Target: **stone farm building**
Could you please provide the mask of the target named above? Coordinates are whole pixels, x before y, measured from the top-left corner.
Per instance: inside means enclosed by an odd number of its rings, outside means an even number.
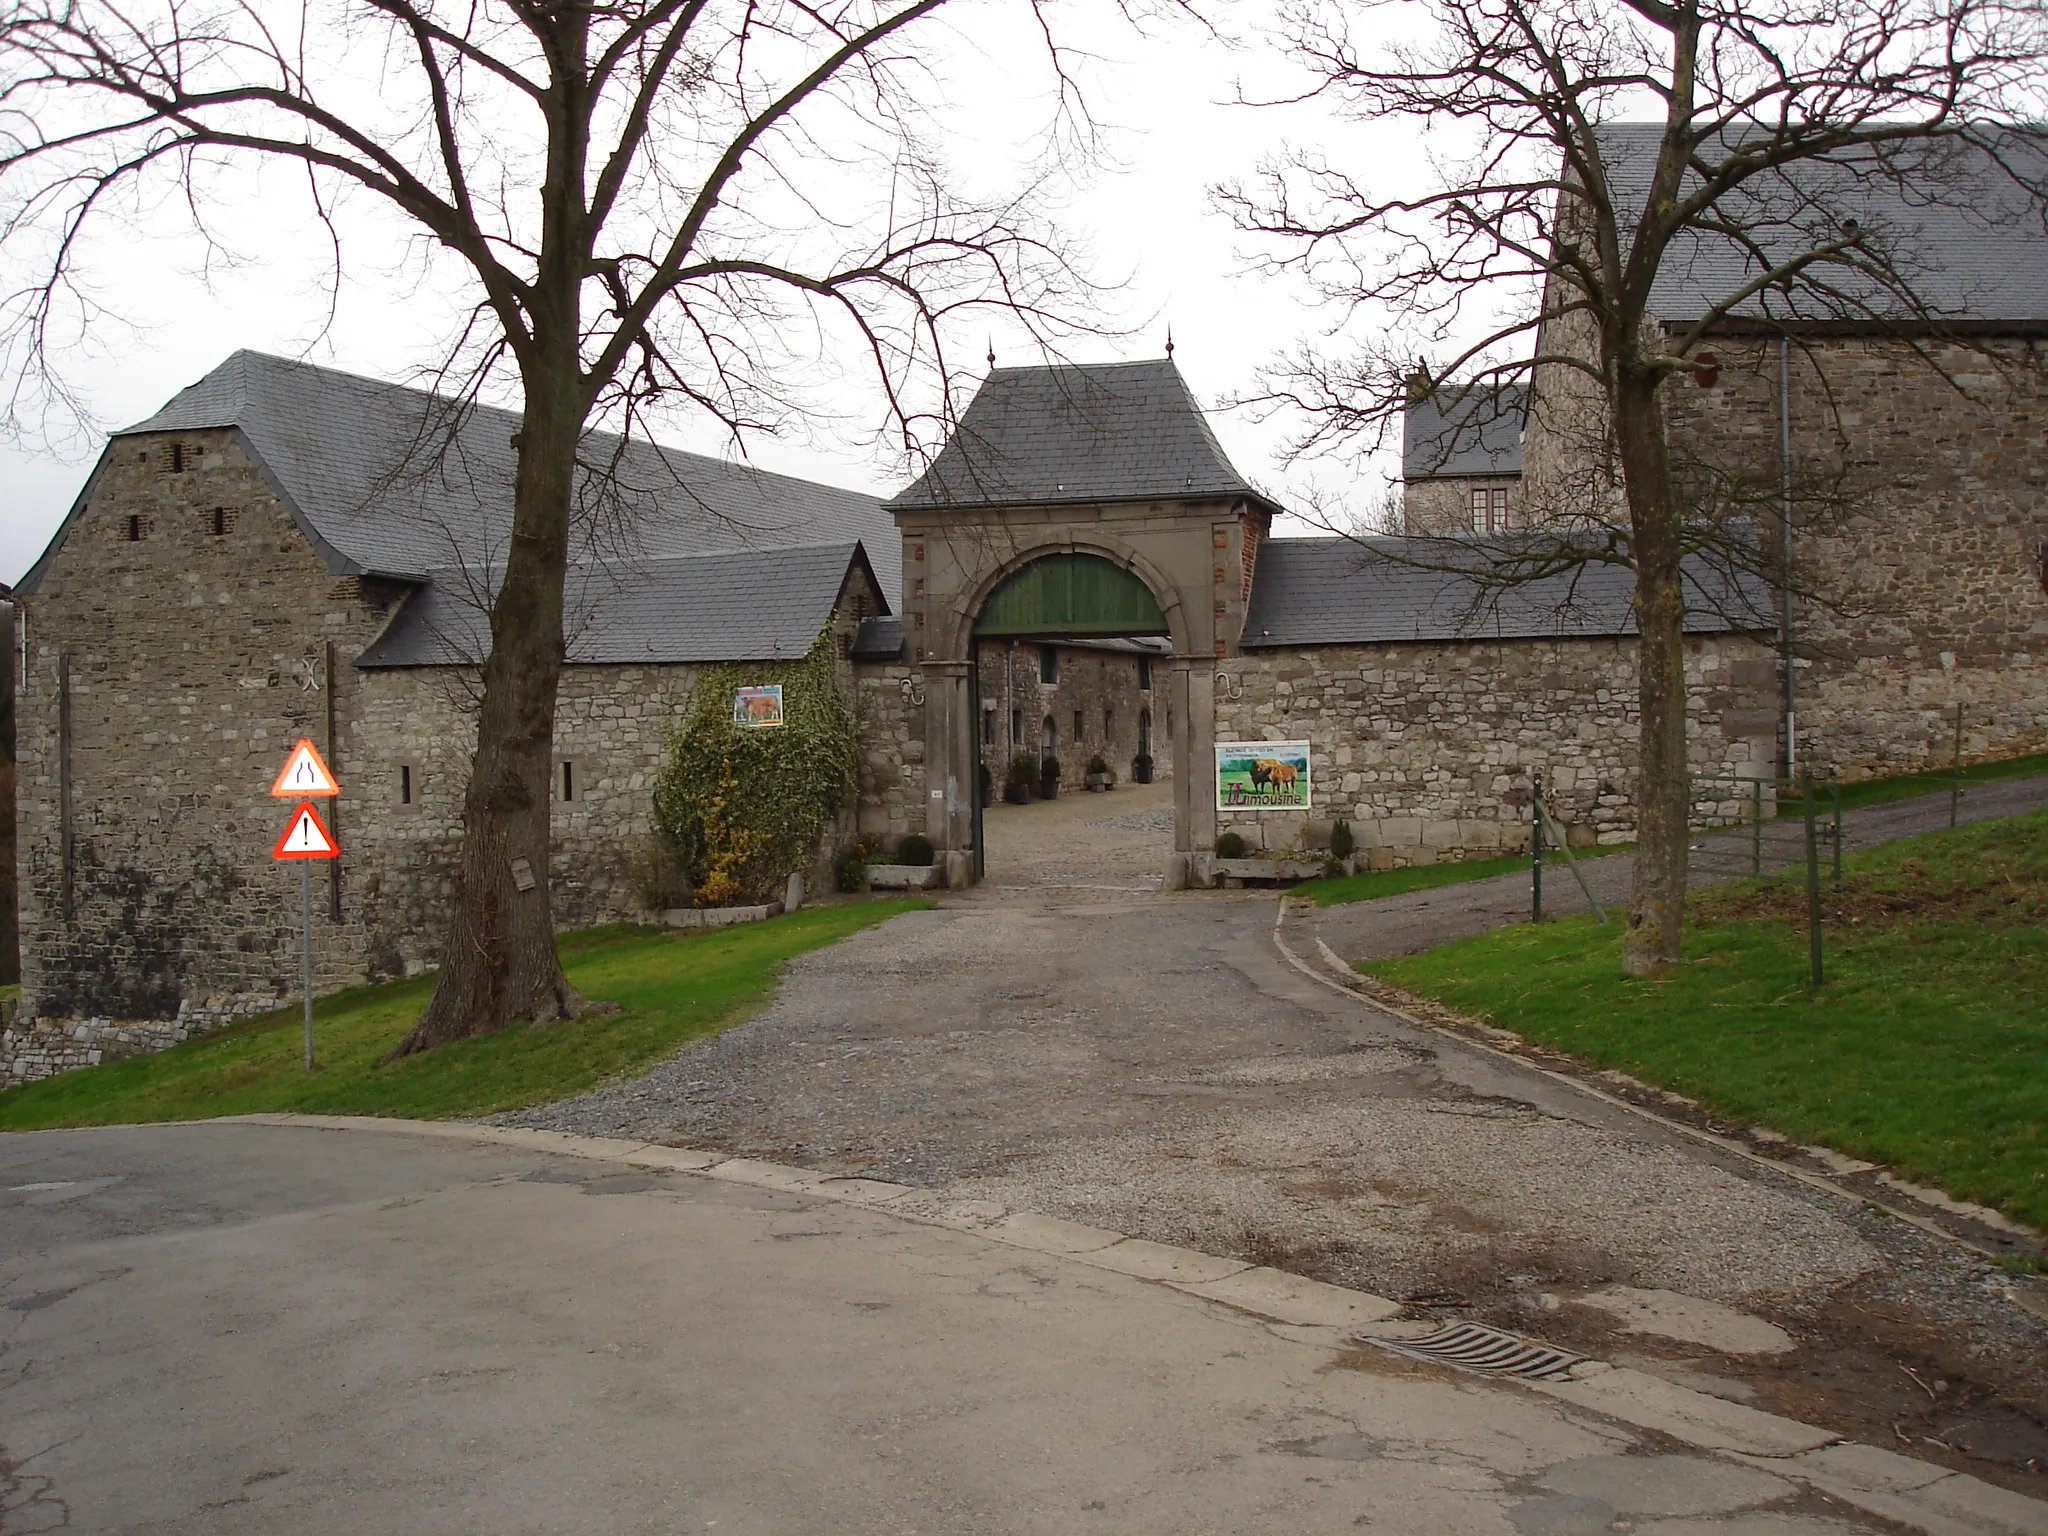
[[[832,837],[927,835],[951,884],[979,874],[980,773],[1050,746],[1071,783],[1098,751],[1124,776],[1141,750],[1174,782],[1175,830],[1168,884],[1210,884],[1221,829],[1267,851],[1322,844],[1341,817],[1374,867],[1496,853],[1524,843],[1530,773],[1542,771],[1575,842],[1628,837],[1636,706],[1627,572],[1607,570],[1485,602],[1471,581],[1403,562],[1404,541],[1271,538],[1279,504],[1235,471],[1171,359],[1109,365],[993,369],[930,470],[890,502],[654,446],[593,439],[586,457],[612,471],[582,488],[558,726],[551,889],[565,924],[641,915],[632,870],[651,834],[650,788],[701,667],[796,657],[830,626],[861,735],[858,796]],[[344,788],[333,808],[344,856],[324,871],[315,949],[322,988],[413,972],[436,963],[466,760],[482,606],[509,520],[515,416],[245,351],[112,440],[75,508],[19,591],[17,640],[22,1021],[0,1048],[0,1073],[22,1077],[166,1042],[275,1002],[295,984],[296,880],[268,857],[280,810],[264,791],[300,734],[323,746]],[[2017,750],[2044,742],[2048,604],[2028,538],[2040,537],[2040,418],[2031,400],[1952,408],[1874,360],[1861,372],[1871,430],[1934,450],[1824,556],[1854,563],[1858,586],[1911,598],[1839,631],[1851,660],[1815,673],[1798,726],[1805,756],[1850,774],[1926,761],[1930,722],[1959,698],[1985,701],[1985,744]],[[1773,596],[1757,584],[1693,571],[1686,674],[1696,773],[1769,776],[1784,718]],[[1673,426],[1766,452],[1773,416],[1767,346],[1752,344]],[[1217,809],[1218,743],[1307,742],[1310,807]]]
[[[1786,295],[1756,296],[1710,326],[1696,357],[1709,366],[1664,389],[1667,440],[1693,506],[1748,520],[1773,558],[1788,548],[1793,579],[1774,597],[1779,766],[1808,764],[1862,778],[1948,762],[1961,705],[1965,758],[2009,757],[2048,746],[2048,239],[2038,202],[1973,150],[1944,149],[1942,194],[1931,198],[1890,178],[1808,166],[1756,185],[1732,214],[1766,251],[1780,238],[1807,244],[1811,220],[1826,215],[1890,251],[1924,309],[1915,314],[1881,291],[1834,303]],[[1565,364],[1536,367],[1532,384],[1419,393],[1404,420],[1402,523],[1409,534],[1462,536],[1622,514],[1602,419],[1582,377]],[[1761,270],[1734,244],[1701,237],[1668,255],[1649,302],[1667,337],[1688,329]],[[1661,127],[1614,123],[1601,131],[1608,173],[1624,200],[1648,181]],[[1590,356],[1591,342],[1568,320],[1545,323],[1536,354]],[[2015,144],[2008,157],[2040,153]]]

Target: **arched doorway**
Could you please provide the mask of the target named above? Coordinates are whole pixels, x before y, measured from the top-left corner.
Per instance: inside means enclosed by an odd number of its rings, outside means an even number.
[[[1171,858],[1172,811],[1149,803],[1167,788],[1096,798],[1095,790],[1146,786],[1173,774],[1155,771],[1151,759],[1152,688],[1165,681],[1172,661],[1171,622],[1144,576],[1102,553],[1068,547],[1012,562],[985,587],[965,635],[970,717],[1011,723],[1007,738],[980,734],[975,782],[985,787],[974,807],[970,833],[974,878],[987,876],[992,845],[999,855],[998,880],[1047,878],[1021,874],[1020,863],[1062,860],[1066,868],[1096,871],[1087,878],[1156,881]],[[1050,798],[1066,803],[1031,812],[1019,808]]]

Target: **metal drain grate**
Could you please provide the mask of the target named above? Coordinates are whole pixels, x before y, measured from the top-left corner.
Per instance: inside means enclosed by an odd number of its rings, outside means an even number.
[[[1539,1379],[1562,1377],[1588,1357],[1529,1341],[1490,1327],[1473,1323],[1455,1323],[1416,1338],[1401,1339],[1361,1336],[1359,1340],[1400,1354],[1483,1373]]]

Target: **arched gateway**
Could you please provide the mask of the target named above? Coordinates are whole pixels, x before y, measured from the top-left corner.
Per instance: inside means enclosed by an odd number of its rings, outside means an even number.
[[[1145,726],[1165,725],[1168,740],[1147,742],[1172,763],[1176,830],[1168,888],[1186,883],[1191,853],[1213,846],[1217,815],[1207,787],[1213,737],[1213,683],[1217,660],[1236,654],[1256,553],[1278,508],[1231,467],[1174,364],[1164,359],[1125,365],[993,369],[930,470],[888,505],[902,534],[904,639],[925,680],[926,834],[945,855],[949,884],[977,877],[980,714],[975,665],[976,639],[1165,636],[1172,650],[1156,673]]]

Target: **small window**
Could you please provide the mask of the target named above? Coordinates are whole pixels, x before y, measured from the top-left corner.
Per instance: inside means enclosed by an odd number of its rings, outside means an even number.
[[[215,537],[230,535],[234,530],[236,517],[235,509],[218,507],[211,510],[208,516],[208,532]]]
[[[151,531],[151,520],[146,514],[129,514],[125,520],[124,539],[128,542],[141,542],[147,539]]]
[[[1023,717],[1021,709],[1013,709],[1011,713],[1010,736],[1013,751],[1021,750],[1023,743]]]
[[[560,781],[559,790],[561,800],[566,803],[575,801],[577,787],[574,764],[569,760],[563,760],[560,765]]]
[[[1074,712],[1074,740],[1077,745],[1083,740],[1085,735],[1084,722],[1084,712],[1077,708]]]
[[[171,443],[169,451],[170,472],[174,474],[182,474],[197,461],[185,443]]]
[[[1059,654],[1057,648],[1052,646],[1041,646],[1039,662],[1040,682],[1044,684],[1056,684],[1059,679]]]
[[[1044,719],[1042,727],[1042,754],[1049,756],[1056,755],[1058,744],[1056,723],[1053,716],[1047,715]]]
[[[1490,493],[1490,531],[1497,532],[1505,531],[1508,525],[1507,518],[1508,492],[1506,488],[1493,488]]]
[[[994,708],[983,710],[982,740],[984,745],[994,747],[997,743],[997,715]]]
[[[1113,740],[1113,710],[1105,708],[1103,714],[1103,738],[1105,745],[1109,745]]]
[[[399,769],[399,804],[410,805],[416,803],[416,786],[414,770],[411,765],[401,765]]]
[[[1149,691],[1152,687],[1152,670],[1151,657],[1141,654],[1138,659],[1138,688],[1142,691]]]

